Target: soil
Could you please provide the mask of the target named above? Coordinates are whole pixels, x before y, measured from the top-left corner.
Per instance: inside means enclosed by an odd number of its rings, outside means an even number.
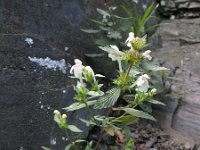
[[[197,149],[197,146],[193,147],[187,143],[181,143],[176,139],[172,137],[167,133],[162,130],[158,125],[152,125],[151,123],[147,123],[141,122],[139,123],[137,123],[131,126],[132,134],[133,139],[134,137],[135,144],[135,148],[132,150],[193,150]]]

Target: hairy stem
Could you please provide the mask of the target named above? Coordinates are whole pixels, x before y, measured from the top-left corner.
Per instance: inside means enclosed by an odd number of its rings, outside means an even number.
[[[127,72],[126,77],[127,78],[129,74],[132,67],[133,67],[133,63],[131,63],[129,67]]]

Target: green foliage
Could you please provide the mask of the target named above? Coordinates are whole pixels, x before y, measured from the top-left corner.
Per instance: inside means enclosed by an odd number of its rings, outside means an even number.
[[[113,88],[109,90],[101,97],[99,99],[94,106],[95,109],[99,109],[106,108],[113,106],[117,101],[120,95],[121,91],[121,89],[116,87]]]
[[[133,33],[137,34],[135,35],[140,37],[144,35],[151,30],[152,30],[160,25],[157,25],[159,24],[153,25],[151,26],[146,29],[145,28],[146,23],[151,19],[159,19],[155,16],[154,15],[155,11],[157,7],[156,5],[155,7],[155,3],[151,3],[144,13],[141,13],[137,7],[137,4],[133,2],[132,5],[133,5],[133,9],[132,10],[127,6],[122,5],[121,7],[126,14],[129,18],[134,18],[134,19],[132,23],[133,23],[131,28],[130,31],[135,32]]]
[[[130,108],[116,108],[113,110],[122,110],[131,115],[136,117],[143,118],[155,121],[155,118],[147,113],[144,112],[136,109]]]
[[[121,7],[127,15],[126,18],[118,16],[114,14],[116,7],[110,7],[106,10],[97,8],[97,12],[104,18],[100,21],[92,19],[90,20],[97,25],[99,29],[82,29],[83,32],[94,34],[101,32],[105,32],[106,38],[95,40],[101,50],[108,54],[108,56],[112,61],[116,61],[118,64],[117,74],[114,78],[110,89],[104,92],[101,89],[103,85],[99,82],[97,78],[105,77],[100,74],[95,74],[93,70],[90,66],[84,66],[80,60],[75,59],[75,63],[71,68],[70,72],[77,81],[77,84],[74,89],[75,90],[74,103],[63,109],[69,112],[77,111],[77,110],[85,108],[88,120],[80,119],[81,122],[85,123],[88,128],[95,127],[93,126],[100,128],[100,136],[98,141],[87,141],[84,139],[79,138],[83,131],[74,125],[68,123],[66,114],[61,115],[61,113],[57,110],[54,111],[54,120],[57,124],[66,134],[69,143],[65,148],[65,150],[77,150],[81,149],[90,150],[99,150],[103,134],[105,133],[111,136],[119,138],[117,139],[124,144],[122,149],[131,150],[134,146],[134,140],[131,136],[130,131],[127,126],[140,118],[156,121],[154,117],[151,114],[152,110],[151,105],[155,104],[164,106],[163,103],[153,99],[153,97],[157,92],[153,83],[148,80],[162,72],[169,70],[161,66],[155,61],[151,61],[152,57],[150,55],[150,50],[142,52],[146,46],[147,40],[146,32],[156,27],[157,25],[152,26],[146,30],[143,30],[149,19],[155,18],[153,15],[156,8],[153,2],[143,14],[137,11],[135,3],[133,3],[134,11],[125,6]],[[113,113],[103,116],[93,114],[93,109],[104,109],[107,108],[112,112],[118,111],[120,115],[113,116]],[[125,43],[120,41],[122,37],[122,32],[130,32],[128,37]],[[105,54],[87,54],[88,57],[98,57]],[[45,147],[41,147],[45,150],[51,150]],[[111,148],[117,149],[116,144]],[[151,72],[157,72],[154,74]],[[152,73],[149,76],[148,73]]]

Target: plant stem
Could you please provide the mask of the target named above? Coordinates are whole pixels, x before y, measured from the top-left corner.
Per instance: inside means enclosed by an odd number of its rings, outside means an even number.
[[[67,129],[65,129],[65,133],[67,138],[72,145],[73,145],[75,150],[79,150],[79,148],[74,144],[73,139],[71,139],[70,135],[68,133]]]
[[[96,145],[94,150],[98,150],[101,142],[102,141],[103,133],[103,129],[101,129],[99,138]]]
[[[90,116],[97,125],[96,119],[95,119],[93,114],[88,105],[87,102],[85,102],[86,108],[87,111]]]
[[[133,63],[131,63],[129,67],[127,72],[126,77],[127,78],[133,65]]]

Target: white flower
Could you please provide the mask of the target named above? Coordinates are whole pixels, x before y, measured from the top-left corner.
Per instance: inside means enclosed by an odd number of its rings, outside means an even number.
[[[131,48],[132,46],[131,41],[133,41],[135,37],[134,38],[134,34],[135,33],[131,32],[130,31],[129,36],[127,39],[125,43],[127,44],[127,46]]]
[[[87,71],[88,72],[92,74],[92,76],[94,76],[94,72],[92,68],[90,66],[86,66],[85,68]]]
[[[137,5],[138,1],[139,0],[133,0],[133,3],[134,1]]]
[[[118,63],[120,72],[122,72],[122,64],[121,63],[122,57],[124,54],[124,52],[119,51],[119,48],[115,45],[110,45],[110,46],[113,50],[114,51],[109,51],[108,58],[109,56],[112,60],[113,61],[117,61]]]
[[[124,53],[118,50],[120,49],[115,45],[110,45],[110,46],[113,50],[114,51],[110,51],[108,55],[112,60],[113,61],[121,60],[123,55],[124,55]]]
[[[152,58],[150,54],[151,52],[152,51],[148,50],[143,53],[142,54],[143,56],[149,60],[153,59]]]
[[[144,48],[146,44],[146,35],[140,38],[141,37],[135,37],[133,32],[131,32],[130,31],[129,36],[126,41],[125,44],[126,42],[127,46],[134,50],[139,50]]]
[[[150,79],[148,75],[146,74],[143,75],[138,77],[137,81],[136,79],[136,84],[138,87],[139,91],[143,92],[147,92],[149,87],[149,84],[148,79]]]
[[[78,60],[80,59],[76,59],[74,60],[75,64],[75,65],[72,66],[70,70],[70,73],[75,75],[74,76],[74,77],[79,78],[81,83],[83,83],[82,79],[83,67],[85,66],[82,65],[82,61]]]

